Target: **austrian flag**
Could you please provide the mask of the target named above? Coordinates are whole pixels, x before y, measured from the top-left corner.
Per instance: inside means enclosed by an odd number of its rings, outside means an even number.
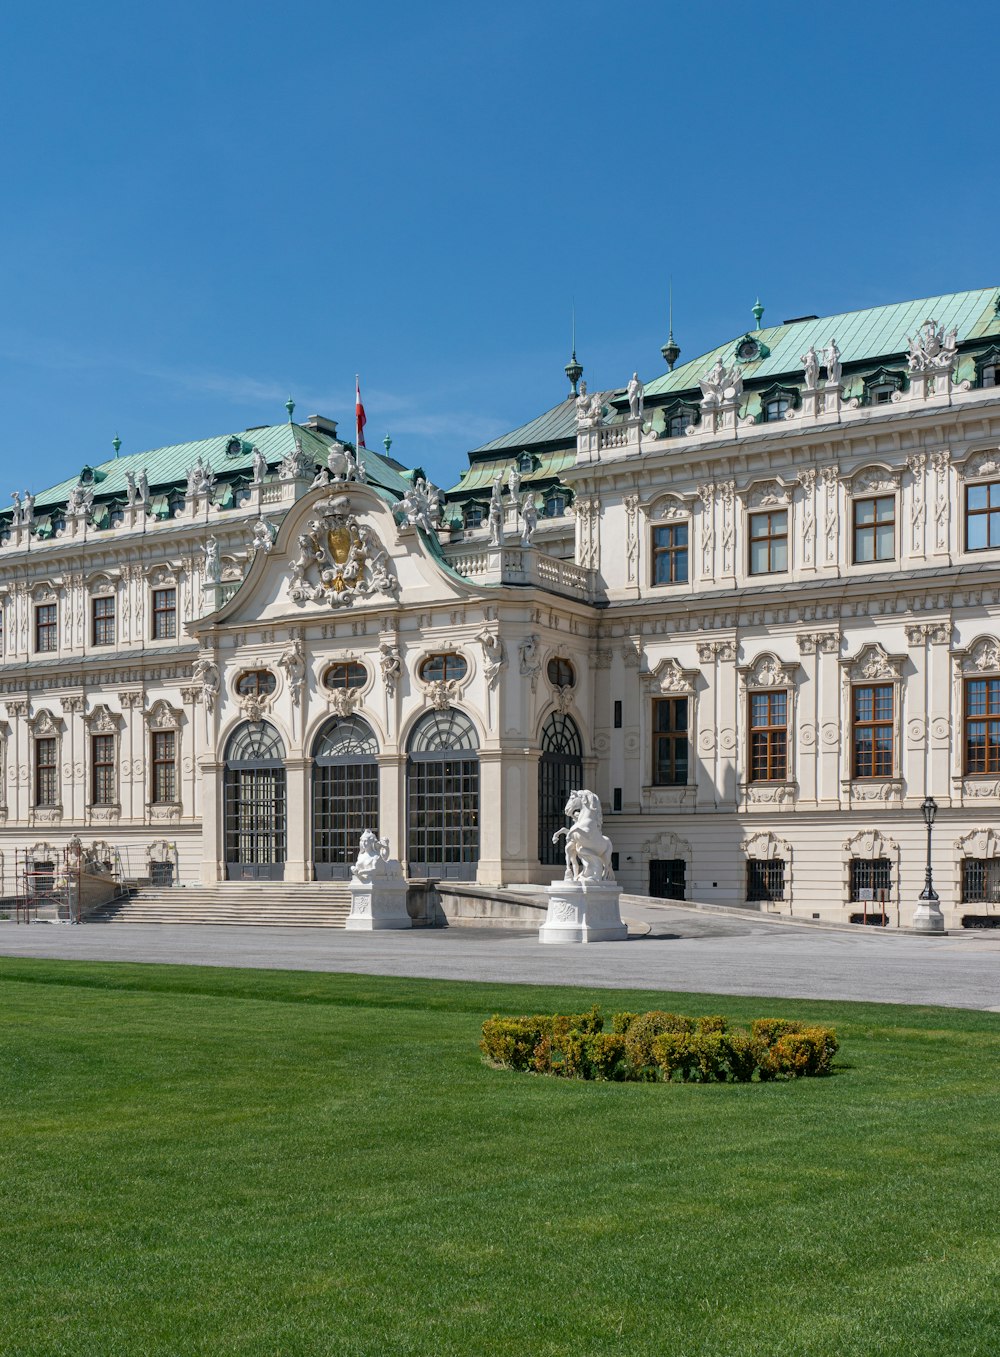
[[[356,421],[357,445],[360,449],[366,447],[364,436],[364,429],[366,422],[366,416],[360,393],[359,377],[356,374]]]

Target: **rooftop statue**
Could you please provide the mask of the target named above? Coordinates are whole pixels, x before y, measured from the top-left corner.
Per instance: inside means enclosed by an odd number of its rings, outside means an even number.
[[[211,535],[204,545],[205,567],[205,581],[209,584],[218,584],[221,579],[221,563],[219,543],[215,537]]]
[[[564,880],[589,883],[614,882],[611,864],[612,842],[602,831],[603,817],[599,796],[588,790],[578,790],[570,793],[563,813],[573,821],[570,827],[557,830],[553,835],[553,844],[564,835],[566,864]]]
[[[637,372],[634,372],[632,377],[628,384],[627,391],[629,402],[631,419],[642,419],[644,407],[644,384],[639,380]]]
[[[703,399],[702,404],[707,407],[715,407],[726,401],[736,400],[743,394],[743,374],[736,363],[727,368],[719,357],[714,365],[699,381]]]
[[[13,504],[11,522],[13,526],[19,526],[21,522],[21,498],[19,492],[12,492],[11,497]]]
[[[841,382],[842,366],[840,359],[840,352],[835,339],[832,337],[824,354],[825,363],[827,370],[827,384],[833,386],[839,386]]]
[[[521,482],[521,475],[516,462],[510,466],[508,474],[507,481],[510,498],[513,502],[518,502]]]
[[[148,505],[150,498],[150,487],[146,468],[143,468],[139,475],[137,484],[138,488],[139,501],[144,505]]]
[[[22,525],[31,526],[34,522],[34,511],[35,495],[25,489],[23,500],[23,506],[21,518]]]
[[[138,497],[138,491],[136,483],[135,474],[131,471],[126,471],[125,474],[127,505],[134,508]]]
[[[520,506],[520,510],[523,526],[521,543],[524,548],[530,546],[538,521],[538,511],[531,493],[527,491]]]
[[[587,393],[587,385],[585,380],[581,380],[579,388],[579,393],[575,400],[577,423],[578,428],[585,427],[589,418],[590,403],[590,399]]]
[[[268,472],[268,462],[260,450],[255,445],[252,450],[253,484],[259,484],[264,480]]]
[[[93,504],[94,492],[92,487],[78,483],[71,491],[67,501],[67,512],[71,515],[83,515],[90,511]]]
[[[417,477],[400,502],[400,507],[403,512],[406,524],[412,526],[418,526],[429,534],[433,533],[434,527],[431,516],[431,507],[427,489],[427,484],[423,477]]]
[[[810,346],[806,354],[801,356],[800,360],[804,367],[804,382],[806,390],[815,390],[818,382],[819,364],[817,352],[814,346]]]
[[[934,319],[926,320],[915,338],[906,337],[910,350],[908,362],[909,370],[914,372],[941,371],[953,369],[957,356],[957,328],[953,328],[946,333],[943,325],[939,326]]]
[[[440,530],[443,526],[444,498],[443,492],[432,482],[427,482],[427,489],[428,507],[430,520],[435,530]]]
[[[502,482],[499,476],[494,482],[488,517],[490,544],[496,546],[502,545],[504,540],[504,513],[502,495]]]

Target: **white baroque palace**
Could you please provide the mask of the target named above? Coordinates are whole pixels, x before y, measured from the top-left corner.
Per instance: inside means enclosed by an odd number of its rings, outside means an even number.
[[[470,454],[470,469],[445,499],[420,471],[336,441],[336,425],[319,417],[106,461],[37,496],[18,492],[0,527],[2,868],[10,892],[17,861],[52,862],[74,835],[114,846],[132,876],[166,883],[346,879],[364,829],[391,838],[408,878],[461,878],[489,885],[553,881],[564,869],[553,838],[571,790],[595,787],[615,850],[614,874],[626,890],[848,921],[884,910],[891,925],[908,925],[924,881],[923,798],[935,797],[934,880],[949,927],[995,913],[1000,887],[1000,290],[994,288],[866,311],[755,328],[678,368],[672,338],[665,375],[587,396],[573,355],[571,396],[534,421]]]

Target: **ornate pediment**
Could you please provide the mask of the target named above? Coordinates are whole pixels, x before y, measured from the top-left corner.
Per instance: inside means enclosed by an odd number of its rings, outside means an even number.
[[[742,843],[742,850],[747,858],[758,860],[764,860],[783,859],[786,863],[790,861],[792,853],[791,847],[788,842],[778,836],[772,831],[762,831],[751,836]]]
[[[644,684],[648,691],[665,695],[692,696],[694,692],[699,670],[685,670],[675,658],[667,658],[660,661],[655,668],[642,676]]]
[[[646,506],[641,506],[651,522],[656,523],[669,522],[690,517],[691,510],[689,504],[679,495],[670,493],[660,496]]]
[[[308,530],[298,536],[298,557],[292,562],[289,595],[297,603],[322,603],[334,608],[352,605],[357,600],[380,594],[396,598],[399,592],[399,583],[390,557],[378,534],[353,515],[347,498],[340,497],[322,501],[316,508],[316,516],[309,521]]]
[[[879,642],[865,644],[853,659],[849,658],[841,662],[847,669],[849,677],[853,682],[893,681],[901,677],[904,656],[890,656]]]
[[[899,480],[899,473],[879,466],[864,468],[853,476],[851,484],[851,491],[854,496],[892,493],[898,488]]]
[[[92,734],[115,734],[120,730],[122,723],[122,716],[111,712],[107,705],[102,703],[97,705],[92,712],[85,717],[85,722]]]
[[[962,673],[974,675],[1000,670],[1000,643],[994,637],[978,637],[966,651],[958,653]]]
[[[29,719],[28,723],[36,737],[47,737],[60,735],[65,727],[63,721],[47,709],[42,709]]]
[[[793,686],[797,672],[800,667],[799,662],[782,662],[770,653],[763,653],[750,665],[740,667],[738,671],[745,686],[751,689],[767,689]]]
[[[183,714],[180,710],[171,707],[164,699],[157,700],[146,714],[146,723],[150,730],[179,730]]]
[[[991,449],[975,453],[966,460],[962,469],[963,478],[967,480],[982,477],[994,477],[1000,474],[1000,450]]]
[[[754,482],[743,492],[748,508],[784,507],[790,503],[790,491],[777,479]]]
[[[989,827],[973,829],[955,841],[956,852],[960,857],[989,858],[994,858],[1000,855],[1000,837],[995,829]]]
[[[892,858],[898,854],[898,845],[896,841],[884,835],[877,829],[870,829],[857,832],[843,843],[843,850],[852,857],[867,859],[884,858]]]

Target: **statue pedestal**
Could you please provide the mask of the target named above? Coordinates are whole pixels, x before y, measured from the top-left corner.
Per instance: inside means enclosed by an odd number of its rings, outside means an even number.
[[[616,884],[603,882],[563,881],[547,886],[548,908],[546,918],[539,931],[539,943],[583,943],[627,940],[627,927],[621,920],[619,904],[622,888]]]
[[[344,927],[350,931],[370,931],[392,929],[408,929],[413,925],[407,910],[408,882],[404,879],[397,880],[376,878],[369,884],[352,879],[350,884],[351,910]]]

